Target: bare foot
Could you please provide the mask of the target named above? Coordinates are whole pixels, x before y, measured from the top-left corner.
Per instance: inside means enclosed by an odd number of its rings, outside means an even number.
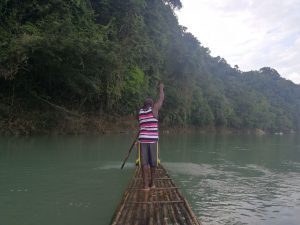
[[[141,190],[146,191],[150,191],[150,187],[145,187]]]

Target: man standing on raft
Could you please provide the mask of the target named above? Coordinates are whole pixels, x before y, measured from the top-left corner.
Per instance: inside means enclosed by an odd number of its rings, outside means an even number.
[[[158,141],[159,137],[158,124],[158,112],[161,107],[164,100],[164,85],[161,83],[159,86],[159,98],[154,104],[152,99],[149,96],[145,99],[143,107],[139,111],[138,120],[139,118],[139,140],[140,158],[140,162],[142,169],[142,173],[144,185],[144,190],[149,192],[150,188],[155,188],[154,181],[156,170],[158,163]],[[151,171],[150,182],[149,180],[149,165],[150,167]]]

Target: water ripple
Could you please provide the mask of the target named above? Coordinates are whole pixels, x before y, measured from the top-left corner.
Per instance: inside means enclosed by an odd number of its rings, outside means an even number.
[[[179,182],[187,193],[193,207],[198,216],[202,219],[204,225],[208,224],[212,225],[223,224],[281,224],[274,218],[285,218],[285,221],[289,220],[288,217],[299,217],[291,221],[300,221],[299,213],[295,213],[300,211],[300,188],[299,171],[295,172],[300,163],[284,162],[294,167],[293,172],[281,172],[272,170],[258,165],[250,164],[242,166],[232,165],[230,163],[216,166],[217,165],[186,163],[166,163],[166,166]]]

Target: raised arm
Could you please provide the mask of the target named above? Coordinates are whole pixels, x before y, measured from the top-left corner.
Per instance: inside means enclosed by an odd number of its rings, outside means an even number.
[[[158,100],[154,103],[153,108],[153,113],[156,118],[158,118],[158,112],[162,105],[164,100],[164,86],[162,82],[159,86],[159,96]]]

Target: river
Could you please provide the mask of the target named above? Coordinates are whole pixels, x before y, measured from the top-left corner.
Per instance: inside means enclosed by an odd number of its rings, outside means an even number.
[[[194,134],[178,135],[170,134],[161,136],[160,147],[161,160],[171,176],[189,202],[192,208],[204,225],[238,225],[242,224],[271,225],[300,225],[300,140],[299,136],[273,135],[258,136],[244,135],[222,135]],[[124,169],[120,171],[120,167],[133,139],[132,135],[106,135],[99,137],[41,137],[19,138],[0,138],[0,225],[108,225],[111,218],[133,173],[134,167],[134,153],[130,158]]]

